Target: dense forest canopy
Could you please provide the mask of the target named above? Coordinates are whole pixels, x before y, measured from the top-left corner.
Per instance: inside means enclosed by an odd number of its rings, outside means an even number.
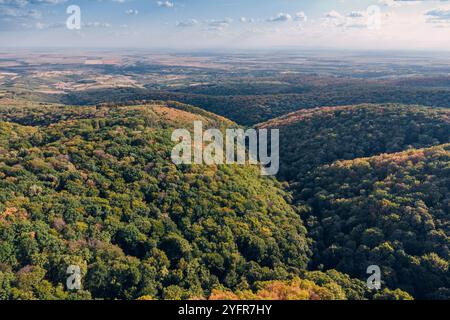
[[[280,128],[280,178],[290,181],[296,204],[309,207],[304,218],[310,236],[316,242],[311,268],[334,268],[355,277],[364,277],[368,265],[381,265],[386,284],[391,287],[399,287],[419,298],[449,298],[449,236],[450,196],[449,146],[444,144],[450,142],[450,114],[449,110],[389,104],[385,105],[365,105],[301,110],[267,122],[259,127]],[[409,150],[402,153],[394,153],[403,150]],[[419,148],[434,146],[429,149]]]
[[[285,181],[259,176],[259,166],[239,165],[201,166],[174,165],[170,159],[172,129],[191,126],[194,120],[201,120],[206,128],[225,128],[238,126],[231,121],[198,108],[175,102],[153,102],[131,105],[109,104],[81,107],[26,102],[22,100],[4,100],[0,112],[0,299],[312,299],[400,299],[448,297],[449,193],[449,114],[447,110],[397,105],[365,105],[300,111],[259,125],[265,128],[281,128],[281,178],[291,184],[292,194]],[[66,291],[65,284],[68,265],[80,265],[83,277],[83,291]],[[383,271],[383,289],[377,292],[368,290],[366,267],[378,263]]]
[[[159,298],[182,298],[207,296],[214,287],[250,289],[254,282],[288,278],[306,268],[310,254],[310,247],[301,218],[288,202],[290,197],[276,180],[261,177],[256,166],[175,166],[170,160],[171,142],[170,138],[171,128],[190,124],[193,119],[200,119],[211,125],[217,124],[217,117],[174,109],[164,105],[107,108],[64,108],[57,113],[55,107],[21,110],[2,109],[1,118],[11,121],[0,123],[0,275],[0,293],[2,298],[25,299],[38,298],[42,299],[67,297],[63,290],[67,265],[81,265],[84,276],[84,290],[74,297],[134,299],[144,295]],[[39,126],[30,126],[34,117]],[[27,122],[28,127],[14,122]],[[53,117],[57,121],[48,124]]]
[[[450,144],[425,149],[414,149],[400,153],[338,162],[320,167],[300,181],[303,188],[299,194],[300,199],[312,207],[307,219],[310,236],[316,240],[315,256],[313,260],[315,266],[322,265],[326,268],[334,268],[357,277],[365,274],[365,265],[382,265],[383,277],[389,287],[399,287],[419,298],[431,298],[450,299],[450,269]]]
[[[160,88],[149,86],[143,88],[129,87],[117,87],[80,90],[67,92],[63,94],[47,94],[31,91],[14,89],[14,96],[22,97],[38,101],[50,101],[73,105],[95,105],[101,103],[129,103],[134,100],[173,100],[193,105],[225,117],[241,125],[251,126],[298,110],[329,106],[355,105],[365,103],[381,104],[386,103],[395,103],[411,105],[421,105],[433,107],[450,108],[450,92],[448,88],[448,77],[440,78],[424,78],[381,80],[353,79],[342,77],[321,77],[310,75],[293,76],[277,75],[266,78],[260,76],[231,81],[230,79],[214,79],[210,84],[191,86],[185,84],[179,88],[166,87]]]
[[[311,170],[323,164],[331,163],[336,160],[346,160],[386,153],[398,152],[409,148],[426,147],[450,142],[450,110],[391,104],[384,105],[364,105],[337,107],[327,107],[308,110],[300,110],[258,125],[259,128],[280,128],[280,178],[294,182],[303,178]]]

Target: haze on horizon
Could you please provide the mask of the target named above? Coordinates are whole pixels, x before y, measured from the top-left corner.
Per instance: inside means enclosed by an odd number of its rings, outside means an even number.
[[[264,49],[280,47],[321,48],[358,50],[428,50],[433,51],[450,50],[450,27],[450,2],[443,0],[420,1],[390,0],[248,0],[244,1],[230,0],[172,0],[166,1],[136,0],[0,0],[0,49],[15,47],[126,47],[185,49],[227,48],[232,49]],[[81,30],[69,30],[66,26],[67,15],[66,10],[69,5],[78,5],[81,10]]]

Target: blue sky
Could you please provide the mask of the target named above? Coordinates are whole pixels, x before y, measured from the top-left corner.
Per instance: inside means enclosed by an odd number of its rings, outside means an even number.
[[[188,49],[211,48],[229,48],[234,49],[285,47],[355,49],[407,49],[450,50],[450,5],[450,1],[353,0],[141,0],[0,0],[0,47],[29,46],[112,47],[138,47]],[[66,10],[69,5],[78,5],[81,10],[81,30],[69,30],[66,26],[67,15]]]

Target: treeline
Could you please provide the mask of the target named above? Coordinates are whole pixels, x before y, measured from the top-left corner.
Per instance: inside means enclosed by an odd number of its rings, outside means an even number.
[[[450,107],[450,91],[445,88],[435,88],[415,87],[393,86],[388,84],[364,85],[355,83],[347,85],[325,85],[302,88],[302,93],[292,93],[254,94],[231,95],[226,91],[221,95],[215,94],[170,91],[150,89],[126,88],[115,88],[99,90],[92,90],[72,92],[61,96],[52,95],[51,99],[57,99],[60,103],[75,105],[93,105],[105,102],[118,102],[127,103],[133,100],[161,100],[165,101],[172,100],[194,105],[227,118],[241,125],[253,125],[300,109],[332,106],[351,105],[365,103],[399,103],[415,105],[422,105],[436,107]]]
[[[393,290],[386,288],[379,291],[371,291],[367,288],[367,284],[363,281],[352,279],[348,276],[334,270],[330,270],[326,272],[313,271],[313,272],[306,271],[301,273],[301,277],[295,277],[292,279],[283,281],[277,280],[256,282],[253,289],[239,290],[235,292],[224,289],[214,289],[209,298],[211,300],[362,300],[366,299],[379,300],[414,300],[409,294],[399,289]]]
[[[309,172],[319,166],[331,163],[337,160],[348,160],[380,154],[397,152],[410,148],[419,148],[442,144],[450,142],[450,110],[391,104],[384,105],[363,105],[329,108],[320,108],[309,110],[301,110],[269,121],[258,126],[262,128],[280,128],[280,170],[279,175],[282,179],[295,182],[300,180]]]

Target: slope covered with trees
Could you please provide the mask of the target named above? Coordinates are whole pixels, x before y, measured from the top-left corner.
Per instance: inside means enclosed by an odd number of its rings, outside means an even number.
[[[341,83],[316,84],[302,86],[296,90],[272,92],[268,90],[253,90],[253,93],[245,92],[238,92],[234,95],[230,93],[229,88],[221,88],[220,92],[205,92],[195,93],[195,88],[188,87],[187,92],[134,88],[118,88],[77,91],[62,95],[44,95],[43,100],[52,99],[62,103],[80,105],[96,104],[105,102],[118,103],[116,102],[128,103],[133,100],[173,100],[194,105],[228,118],[242,125],[252,125],[272,119],[300,109],[315,108],[325,106],[333,106],[352,105],[366,103],[399,103],[411,105],[421,105],[446,108],[450,108],[450,93],[447,87],[442,88],[404,87],[388,83],[369,83],[356,80],[349,82],[341,81]],[[240,90],[248,90],[248,85],[241,85]]]
[[[276,180],[259,176],[259,167],[243,166],[175,166],[169,158],[173,144],[170,140],[171,128],[190,126],[194,120],[202,120],[206,126],[225,125],[221,118],[193,108],[189,112],[158,104],[142,106],[107,108],[68,108],[39,106],[24,110],[2,109],[0,130],[0,298],[20,299],[77,298],[81,297],[131,299],[145,296],[160,298],[182,298],[207,295],[213,287],[220,285],[230,289],[249,286],[258,281],[285,279],[307,267],[310,249],[302,221],[288,202],[290,197]],[[78,265],[82,269],[84,290],[70,295],[64,290],[67,265]]]
[[[279,177],[285,180],[298,181],[306,174],[320,165],[331,163],[336,160],[349,160],[361,157],[366,157],[384,153],[398,152],[409,148],[426,147],[450,142],[450,111],[446,109],[434,109],[416,106],[409,106],[392,104],[382,105],[368,105],[336,107],[327,107],[308,110],[301,110],[269,121],[257,126],[261,128],[280,128],[280,170]]]
[[[299,194],[299,199],[309,204],[311,208],[308,224],[310,234],[316,242],[314,266],[323,265],[326,269],[334,268],[357,277],[364,276],[368,265],[378,265],[382,268],[383,279],[389,287],[399,287],[419,298],[450,298],[450,275],[449,271],[450,251],[450,144],[424,149],[416,149],[394,154],[338,162],[320,167],[301,181],[303,189]]]
[[[325,187],[315,181],[307,193],[297,193],[298,201],[295,206],[291,205],[291,195],[284,190],[285,185],[272,178],[261,177],[258,166],[175,166],[169,157],[174,143],[169,139],[174,128],[191,128],[193,120],[201,120],[206,128],[236,126],[230,121],[200,109],[178,103],[155,102],[147,105],[120,106],[73,107],[43,104],[22,106],[7,104],[0,107],[0,264],[0,299],[84,299],[95,298],[118,299],[219,299],[411,299],[407,293],[395,289],[397,284],[412,292],[406,283],[388,278],[389,289],[376,293],[369,291],[364,281],[368,276],[338,263],[328,263],[327,246],[336,240],[322,237],[322,218],[316,203],[325,201],[311,188]],[[65,286],[68,265],[81,266],[83,291],[67,291]],[[446,256],[434,247],[423,252],[440,263]],[[353,278],[337,271],[304,271],[309,267],[322,270],[322,265],[348,271]],[[315,243],[310,239],[302,220],[305,216]],[[322,167],[316,166],[311,177],[322,175]],[[306,179],[298,182],[307,185],[313,182]],[[436,115],[428,120],[442,118],[437,110]],[[441,139],[440,134],[432,134],[433,139]],[[443,232],[440,225],[436,227],[438,235]],[[333,213],[340,214],[339,207]]]
[[[450,112],[446,110],[396,105],[366,105],[316,109],[296,112],[270,121],[259,126],[280,129],[280,177],[291,182],[296,204],[310,207],[304,217],[310,235],[316,243],[311,268],[336,269],[358,278],[366,277],[366,268],[371,265],[379,265],[383,273],[383,281],[390,288],[400,287],[419,298],[449,298],[450,279],[448,267],[450,261],[449,250],[450,157],[449,146],[444,144],[450,142]],[[429,149],[420,148],[434,146]]]

